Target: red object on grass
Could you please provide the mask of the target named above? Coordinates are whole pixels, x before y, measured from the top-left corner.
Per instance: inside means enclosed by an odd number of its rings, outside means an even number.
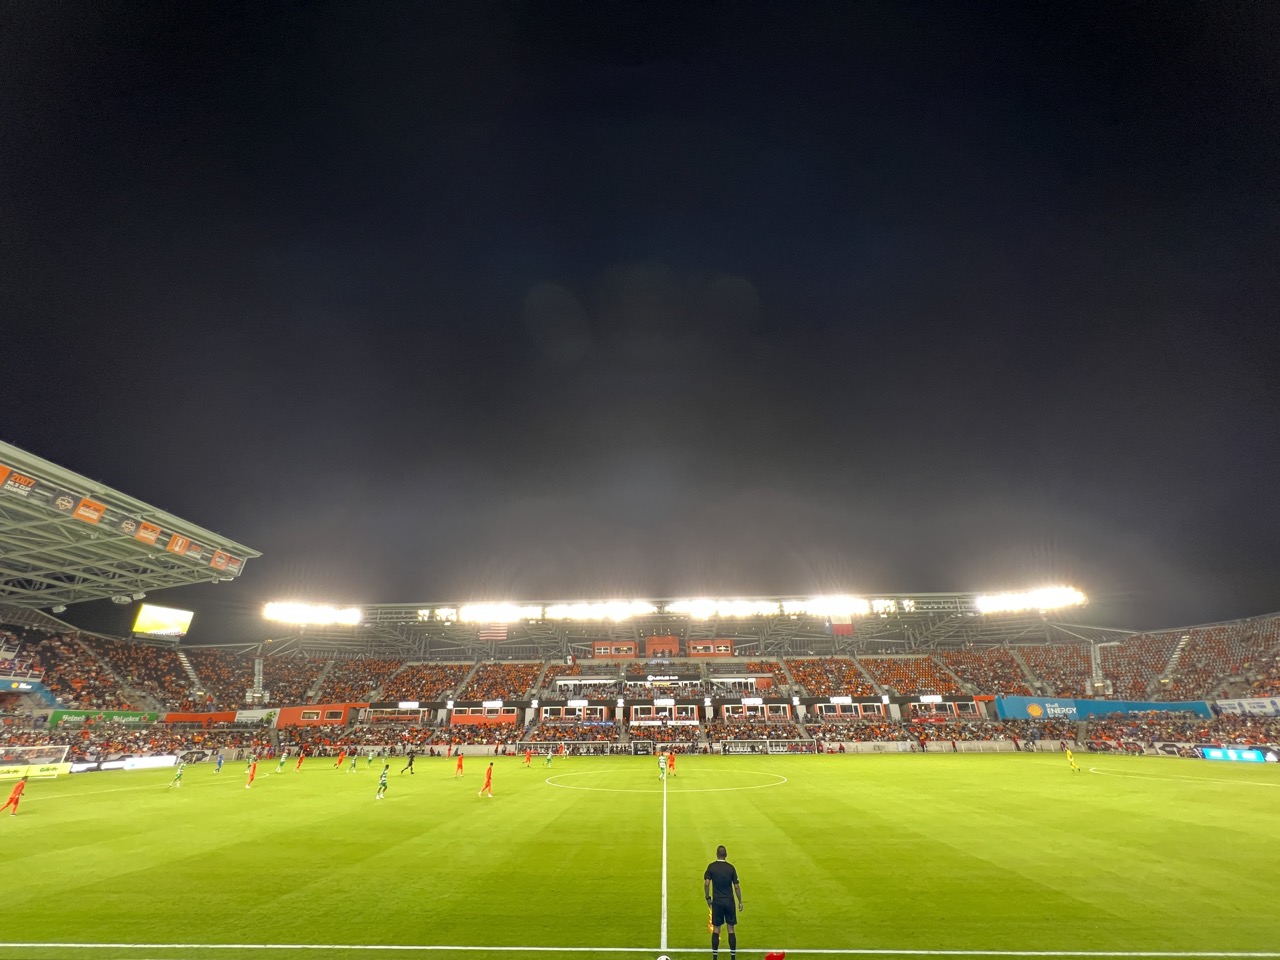
[[[771,952],[766,954],[765,960],[785,960],[785,951],[780,951],[776,952]]]

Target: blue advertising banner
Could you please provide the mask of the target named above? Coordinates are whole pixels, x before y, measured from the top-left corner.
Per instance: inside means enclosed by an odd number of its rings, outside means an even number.
[[[1109,714],[1157,711],[1189,712],[1206,717],[1213,716],[1207,701],[1154,702],[1012,696],[1001,696],[996,699],[997,715],[1002,719],[1055,719],[1078,720],[1093,716],[1104,716]]]

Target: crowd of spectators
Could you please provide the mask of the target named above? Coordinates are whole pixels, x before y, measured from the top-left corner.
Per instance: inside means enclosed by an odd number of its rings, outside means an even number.
[[[520,699],[531,690],[544,665],[536,662],[491,662],[482,664],[459,695],[458,699],[470,701]]]
[[[109,669],[70,636],[53,634],[45,636],[28,638],[23,645],[20,658],[36,663],[44,674],[42,683],[55,697],[60,707],[75,709],[114,710],[131,710],[133,706],[120,689]]]
[[[1033,692],[1028,685],[1025,673],[1009,649],[995,647],[941,651],[937,657],[951,672],[974,688],[974,692],[981,694],[1029,695]]]
[[[598,722],[553,722],[543,721],[535,726],[525,737],[526,741],[537,742],[589,741],[596,742],[616,742],[620,739],[617,725],[612,721]]]
[[[1035,676],[1048,685],[1053,695],[1065,697],[1089,697],[1089,683],[1091,672],[1090,648],[1087,644],[1077,643],[1020,646],[1018,650]]]
[[[692,724],[671,726],[665,725],[643,725],[631,724],[629,728],[629,737],[633,740],[649,740],[656,743],[673,744],[697,744],[701,738],[700,726]]]
[[[855,661],[849,658],[835,657],[823,658],[788,658],[786,664],[791,674],[810,696],[848,695],[858,697],[871,697],[877,695],[874,684],[863,675]]]
[[[1166,668],[1182,634],[1181,630],[1157,633],[1139,634],[1130,637],[1121,643],[1102,646],[1099,650],[1103,676],[1112,682],[1112,695],[1120,699],[1147,700],[1156,694],[1155,682]]]
[[[706,736],[709,741],[734,740],[776,740],[799,739],[804,736],[795,723],[762,718],[752,720],[742,719],[708,721],[705,725]]]
[[[1187,713],[1152,712],[1141,714],[1114,715],[1089,721],[1087,739],[1122,742],[1129,741],[1145,745],[1154,742],[1183,742],[1221,745],[1280,744],[1280,718],[1233,715],[1205,717]]]
[[[1255,621],[1238,621],[1233,623],[1191,628],[1181,633],[1189,638],[1171,675],[1172,682],[1165,691],[1165,699],[1178,700],[1220,695],[1226,692],[1218,687],[1227,677],[1244,677],[1265,660],[1266,656],[1275,646],[1274,632]]]
[[[245,694],[253,687],[255,653],[225,648],[201,648],[197,646],[183,648],[195,671],[206,694],[204,709],[238,709],[250,704]],[[307,695],[326,663],[323,659],[291,656],[263,656],[263,688],[269,695],[269,703],[275,705],[303,704],[307,702]]]
[[[193,703],[192,682],[173,647],[161,647],[136,641],[96,637],[86,639],[85,643],[98,657],[106,662],[120,681],[152,696],[160,705],[175,709],[190,709]]]
[[[188,729],[166,724],[127,724],[115,722],[92,722],[77,727],[61,726],[53,730],[0,733],[0,742],[7,746],[18,745],[32,746],[65,745],[70,747],[68,758],[70,762],[90,762],[128,756],[141,756],[182,753],[198,750],[242,749],[263,752],[271,749],[269,734],[260,728],[249,729],[226,726]]]
[[[336,703],[367,702],[379,691],[390,675],[405,665],[404,659],[352,658],[336,659],[322,682],[315,699],[319,703]]]
[[[382,698],[391,701],[417,701],[425,703],[439,702],[451,698],[472,667],[472,663],[448,662],[444,663],[423,663],[411,664],[392,677],[383,687]]]
[[[955,682],[930,656],[894,656],[890,657],[861,657],[860,661],[863,667],[881,687],[892,690],[902,697],[921,694],[946,695],[960,693],[959,688]]]

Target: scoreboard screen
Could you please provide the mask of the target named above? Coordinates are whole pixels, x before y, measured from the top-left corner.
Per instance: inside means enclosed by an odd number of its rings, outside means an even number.
[[[150,604],[141,604],[133,628],[133,635],[164,638],[182,638],[187,632],[194,615],[192,611],[171,608]]]

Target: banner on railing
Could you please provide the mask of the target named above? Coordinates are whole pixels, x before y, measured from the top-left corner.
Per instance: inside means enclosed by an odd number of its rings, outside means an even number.
[[[1245,698],[1241,699],[1222,699],[1215,702],[1224,714],[1264,716],[1280,716],[1280,698]]]
[[[1212,715],[1208,703],[1202,700],[1161,702],[1030,697],[1019,696],[1001,696],[996,699],[997,714],[1002,719],[1061,720],[1075,721],[1092,716],[1102,716],[1118,713],[1133,713],[1159,711],[1188,712],[1207,717]]]

